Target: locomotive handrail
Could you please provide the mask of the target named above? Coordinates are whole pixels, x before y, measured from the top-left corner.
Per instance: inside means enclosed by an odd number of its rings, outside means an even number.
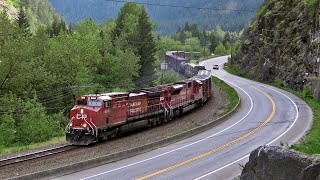
[[[72,117],[68,124],[67,125],[65,129],[65,132],[70,133],[70,123],[72,123],[75,118],[76,117]]]
[[[172,116],[173,114],[173,109],[171,105],[171,101],[170,104],[166,101],[165,102],[169,108],[169,115]],[[165,109],[168,111],[166,107]]]
[[[98,133],[96,125],[92,122],[92,118],[90,118],[90,122],[93,124],[96,136],[97,138],[98,134]]]
[[[93,127],[92,127],[90,123],[88,123],[88,121],[84,119],[83,119],[91,128],[92,129],[95,131]],[[94,131],[92,134],[93,135],[95,135]],[[93,124],[93,123],[92,122],[92,124]]]

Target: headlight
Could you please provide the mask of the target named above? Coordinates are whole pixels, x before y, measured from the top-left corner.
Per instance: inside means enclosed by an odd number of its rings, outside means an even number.
[[[74,124],[70,123],[70,127],[72,127],[72,125]]]
[[[84,122],[83,127],[86,128],[87,126],[86,122],[85,124]]]
[[[83,114],[84,110],[82,109],[80,109],[80,113]]]

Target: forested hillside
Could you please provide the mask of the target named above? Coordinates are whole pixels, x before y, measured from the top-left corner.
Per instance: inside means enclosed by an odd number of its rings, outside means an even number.
[[[18,11],[16,7],[19,5],[19,1],[15,0],[7,0],[9,1],[4,0],[0,0],[0,11],[6,11],[6,12],[10,18],[15,19],[18,17]]]
[[[196,24],[201,28],[208,30],[212,30],[215,26],[219,24],[223,30],[234,31],[241,31],[256,12],[251,12],[257,10],[263,1],[264,0],[200,0],[133,0],[136,2],[169,5],[171,6],[159,6],[145,5],[146,8],[150,15],[151,19],[155,21],[158,25],[157,32],[163,35],[173,34],[178,27],[182,27],[187,21],[191,24]],[[115,17],[123,3],[115,1],[101,0],[49,0],[57,11],[65,17],[68,23],[72,23],[80,21],[87,18],[91,18],[97,22],[104,22],[111,18]],[[195,8],[178,8],[172,6],[198,7],[213,8],[211,9],[204,9],[200,10]],[[246,10],[250,11],[225,11],[213,10],[216,9],[228,9],[233,10],[235,9]]]
[[[51,25],[54,21],[55,19],[59,21],[60,21],[61,17],[61,16],[57,14],[48,1],[49,0],[20,0],[23,6],[26,7],[27,11],[26,9],[27,14],[30,24],[30,28],[33,33],[38,27],[46,25]]]
[[[8,13],[13,19],[17,18],[17,13],[20,9],[22,7],[26,13],[29,23],[31,32],[35,32],[38,27],[50,25],[54,22],[54,20],[60,21],[61,17],[62,16],[58,15],[47,0],[0,0],[0,9],[5,9],[3,10],[8,11]]]

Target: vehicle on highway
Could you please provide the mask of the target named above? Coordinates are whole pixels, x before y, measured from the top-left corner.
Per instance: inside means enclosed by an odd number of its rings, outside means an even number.
[[[212,69],[220,70],[219,69],[219,65],[213,65]]]

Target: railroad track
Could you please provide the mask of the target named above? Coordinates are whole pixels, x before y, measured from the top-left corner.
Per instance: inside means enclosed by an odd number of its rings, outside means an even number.
[[[27,161],[44,157],[52,155],[57,154],[68,151],[78,148],[79,147],[68,145],[64,145],[66,146],[62,146],[54,148],[41,151],[39,151],[32,153],[22,155],[9,158],[0,160],[0,167]]]

